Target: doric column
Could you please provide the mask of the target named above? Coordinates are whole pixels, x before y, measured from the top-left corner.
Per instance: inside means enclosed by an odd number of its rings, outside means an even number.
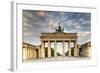
[[[31,52],[30,54],[31,50],[30,45],[29,47],[29,60],[31,57]]]
[[[32,49],[32,59],[34,59],[34,58],[33,55],[34,57],[34,52],[33,47],[31,47]]]
[[[27,58],[27,45],[23,47],[23,60],[26,60]]]
[[[30,52],[30,60],[31,58],[31,45],[30,47],[29,50],[30,48],[29,54]]]
[[[29,47],[27,47],[27,56],[28,54],[27,59],[29,59]]]
[[[75,41],[74,45],[75,43],[74,48],[75,46],[74,51],[74,56],[79,56],[79,49],[77,47],[77,41]]]
[[[28,57],[28,48],[26,46],[26,60]]]
[[[44,43],[45,45],[44,41],[41,41],[41,58],[45,58],[45,54]]]
[[[32,56],[31,51],[32,53],[31,47],[30,45],[30,60]]]
[[[57,43],[55,39],[54,44],[54,57],[57,57]]]
[[[26,60],[28,57],[28,48],[26,46]]]
[[[91,55],[92,51],[90,44],[88,47],[89,52],[88,50],[89,54],[89,57],[91,57],[92,53]]]
[[[68,55],[70,58],[71,54],[71,40],[69,40],[68,45]]]
[[[62,49],[63,57],[65,57],[65,41],[63,39],[62,45]]]
[[[39,58],[41,58],[41,48],[39,46],[39,50],[38,48],[39,51],[38,56],[39,54]]]
[[[49,40],[48,43],[48,57],[51,57],[51,45]]]

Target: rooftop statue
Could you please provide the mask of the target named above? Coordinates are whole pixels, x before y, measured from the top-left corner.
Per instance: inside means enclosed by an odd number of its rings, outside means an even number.
[[[57,31],[55,32],[63,32],[64,31],[64,27],[61,27],[60,23],[58,23],[58,27],[54,29]]]

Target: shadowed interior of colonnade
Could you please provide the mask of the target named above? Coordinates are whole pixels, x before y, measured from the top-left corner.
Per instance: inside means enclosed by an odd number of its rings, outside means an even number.
[[[63,55],[68,56],[68,41],[65,41],[65,47],[64,51],[62,50],[63,46],[61,45],[63,45],[63,41],[57,41],[57,57],[63,57]],[[54,42],[53,41],[49,42],[51,43],[50,47],[51,51],[51,57],[54,57],[54,53],[55,49],[54,46]],[[49,43],[45,42],[45,58],[48,58],[48,44]],[[69,48],[73,48],[71,50],[71,56],[74,56],[74,45],[73,40],[71,43],[71,47]]]

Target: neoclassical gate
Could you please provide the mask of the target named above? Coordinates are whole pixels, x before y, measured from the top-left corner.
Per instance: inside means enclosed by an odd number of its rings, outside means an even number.
[[[78,56],[78,52],[77,43],[77,37],[78,39],[77,33],[71,33],[59,32],[55,32],[53,33],[41,33],[40,40],[41,38],[41,43],[40,54],[40,58],[45,58],[45,42],[49,43],[48,44],[48,48],[47,46],[48,52],[48,57],[51,57],[51,42],[54,42],[54,57],[57,57],[57,42],[60,42],[58,41],[62,42],[62,56],[65,57],[65,42],[68,42],[68,55],[69,57],[72,56],[71,52],[72,54],[71,49],[71,42],[75,43],[74,44],[74,56]]]

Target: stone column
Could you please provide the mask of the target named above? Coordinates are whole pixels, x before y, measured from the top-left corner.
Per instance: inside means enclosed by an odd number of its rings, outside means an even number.
[[[75,41],[74,46],[75,47],[74,50],[74,56],[77,56],[75,57],[79,56],[79,49],[77,47],[77,41]]]
[[[45,45],[44,41],[41,41],[41,58],[45,58],[45,51],[44,47]]]
[[[92,53],[91,55],[92,51],[90,44],[88,47],[89,52],[88,50],[89,55],[87,56],[91,57]]]
[[[57,57],[57,43],[55,39],[54,44],[54,57]]]
[[[41,48],[40,47],[38,48],[39,52],[39,58],[41,58]]]
[[[30,57],[32,60],[32,47],[30,45]]]
[[[27,58],[27,46],[24,46],[23,49],[23,60],[26,60]]]
[[[51,57],[51,45],[49,40],[48,43],[48,57]]]
[[[33,54],[34,56],[34,52],[33,51],[34,51],[32,46],[32,60],[33,58],[34,60]]]
[[[29,47],[27,47],[27,59],[29,59]]]
[[[29,56],[31,60],[31,48],[30,46],[29,49],[29,54],[30,56]]]
[[[68,55],[70,58],[71,54],[71,40],[69,40],[68,45]]]
[[[28,46],[26,49],[26,60],[28,57]]]
[[[65,57],[65,41],[63,39],[62,45],[62,49],[63,57]]]
[[[30,49],[29,51],[30,55],[30,58],[31,60],[31,45],[29,49]]]

